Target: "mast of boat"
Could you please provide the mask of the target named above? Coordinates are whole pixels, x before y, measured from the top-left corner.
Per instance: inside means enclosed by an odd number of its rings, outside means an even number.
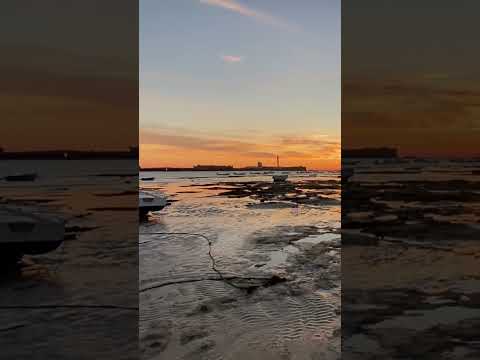
[[[277,168],[279,168],[280,167],[279,162],[279,155],[277,155]]]

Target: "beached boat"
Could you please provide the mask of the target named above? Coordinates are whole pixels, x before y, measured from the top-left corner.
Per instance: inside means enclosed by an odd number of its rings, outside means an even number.
[[[225,172],[217,172],[216,175],[225,176],[227,176],[231,173]]]
[[[152,181],[156,178],[152,177],[143,177],[139,180],[146,181]]]
[[[25,205],[26,206],[4,204],[0,206],[0,257],[2,261],[9,262],[16,262],[24,255],[33,255],[46,253],[54,250],[59,247],[64,240],[65,232],[65,221],[60,215],[48,213],[43,209]]]
[[[33,181],[37,178],[37,174],[35,173],[28,173],[26,174],[10,175],[5,177],[5,180],[8,181]]]
[[[162,193],[156,193],[145,191],[139,191],[139,214],[141,218],[145,218],[150,212],[162,210],[168,204],[167,197]]]
[[[234,172],[233,175],[239,176],[243,176],[246,174],[242,172]]]
[[[354,168],[342,168],[341,172],[341,176],[342,182],[349,182],[352,176],[354,176],[355,173]]]
[[[273,181],[276,182],[285,182],[287,180],[288,176],[288,174],[274,174],[276,175],[272,175]]]

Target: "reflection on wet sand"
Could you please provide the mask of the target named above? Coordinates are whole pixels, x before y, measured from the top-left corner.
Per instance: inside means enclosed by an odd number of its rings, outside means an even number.
[[[476,340],[480,319],[480,278],[478,270],[480,265],[479,227],[480,205],[478,177],[472,176],[470,167],[479,168],[479,162],[443,161],[418,162],[414,160],[383,163],[364,160],[354,164],[354,175],[344,184],[342,192],[342,347],[348,359],[410,358],[421,359],[478,358],[480,353]],[[403,171],[415,165],[415,171]]]
[[[273,184],[271,180],[252,177],[239,180],[197,179],[148,183],[148,188],[165,191],[174,202],[164,210],[154,214],[140,226],[140,338],[142,359],[245,359],[275,359],[289,357],[300,359],[322,358],[335,359],[340,357],[339,309],[340,287],[339,185],[338,178],[306,180],[299,177],[281,185]]]
[[[99,207],[124,208],[136,203],[137,185],[134,177],[128,185],[124,177],[93,178],[91,174],[123,172],[128,168],[136,169],[136,161],[26,161],[2,162],[0,174],[12,168],[23,167],[35,168],[38,175],[34,187],[29,183],[14,183],[0,182],[3,203],[7,206],[20,206],[42,208],[41,214],[59,213],[65,220],[64,241],[58,248],[40,255],[25,255],[3,267],[0,282],[2,296],[0,300],[0,324],[2,357],[7,359],[56,358],[82,359],[114,357],[120,359],[131,359],[138,353],[137,330],[138,314],[137,209],[130,211],[93,211],[88,209]],[[96,194],[113,194],[101,198]]]

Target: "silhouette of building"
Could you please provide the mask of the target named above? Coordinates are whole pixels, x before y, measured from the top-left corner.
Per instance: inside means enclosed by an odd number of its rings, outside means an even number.
[[[205,171],[222,171],[233,170],[233,166],[221,165],[195,165],[193,168],[193,170]]]

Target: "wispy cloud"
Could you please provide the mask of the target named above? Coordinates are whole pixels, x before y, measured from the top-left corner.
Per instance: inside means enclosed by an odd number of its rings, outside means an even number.
[[[296,26],[287,22],[284,20],[277,17],[258,10],[252,8],[246,5],[240,3],[234,0],[198,0],[203,4],[219,7],[229,11],[231,11],[247,17],[253,18],[262,23],[274,26],[280,27],[291,30],[298,30]]]
[[[228,55],[222,55],[220,56],[223,61],[227,63],[238,63],[243,61],[244,59],[244,58],[240,56]]]

